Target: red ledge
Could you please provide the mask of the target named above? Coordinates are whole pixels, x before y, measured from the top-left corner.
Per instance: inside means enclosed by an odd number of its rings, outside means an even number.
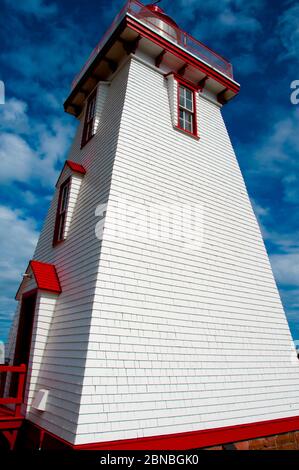
[[[220,83],[228,89],[235,93],[239,93],[240,86],[230,79],[226,77],[212,68],[198,60],[174,45],[155,33],[151,31],[134,20],[132,18],[126,17],[126,24],[132,29],[143,36],[149,39],[164,49],[170,52],[179,58],[183,60],[189,65],[193,66],[199,69],[207,75]]]
[[[42,434],[47,434],[69,448],[75,450],[185,450],[198,449],[226,443],[232,443],[244,440],[252,439],[299,430],[299,416],[294,417],[283,418],[259,422],[205,430],[148,437],[86,444],[78,445],[74,445],[40,427],[34,423],[30,423],[39,429]]]

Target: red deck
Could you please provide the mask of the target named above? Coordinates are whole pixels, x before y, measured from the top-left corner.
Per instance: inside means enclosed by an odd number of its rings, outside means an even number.
[[[22,424],[24,417],[21,413],[21,407],[23,400],[26,371],[26,365],[14,366],[8,366],[0,365],[0,375],[1,379],[0,394],[0,430],[9,443],[10,449],[13,449],[16,441],[18,431]],[[6,391],[6,383],[11,378],[17,381],[16,392],[16,396],[10,396],[10,392]]]

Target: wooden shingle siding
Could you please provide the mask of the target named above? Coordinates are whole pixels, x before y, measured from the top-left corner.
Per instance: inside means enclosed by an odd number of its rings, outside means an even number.
[[[74,442],[79,413],[86,358],[88,351],[89,330],[95,294],[95,285],[98,275],[101,244],[95,235],[95,227],[98,219],[95,215],[96,207],[108,199],[120,121],[126,88],[126,78],[128,71],[128,65],[124,65],[110,86],[102,85],[106,98],[100,97],[97,105],[98,121],[97,134],[80,150],[84,112],[82,113],[75,139],[67,158],[84,166],[86,173],[83,179],[73,174],[67,224],[67,236],[65,241],[53,248],[52,242],[58,194],[56,190],[33,258],[54,264],[57,270],[62,289],[50,318],[47,314],[49,310],[49,298],[45,296],[40,297],[39,313],[37,322],[34,326],[34,335],[33,340],[35,345],[30,365],[34,365],[28,394],[28,407],[27,416],[30,420],[70,442]],[[30,405],[36,391],[41,388],[50,389],[47,410],[41,414],[33,409]],[[63,178],[72,174],[67,166]]]
[[[297,415],[299,410],[297,396],[299,373],[291,337],[261,236],[219,107],[199,93],[197,98],[199,142],[178,132],[171,125],[168,89],[161,74],[132,58],[107,211],[89,340],[90,354],[87,358],[76,444],[105,441],[196,430]],[[140,237],[134,239],[109,236],[118,223],[120,234],[126,232],[123,219],[118,222],[116,204],[120,199],[147,204],[202,204],[204,214],[204,243],[197,249],[187,249],[175,240],[151,240]]]
[[[68,158],[83,165],[87,172],[81,183],[74,178],[74,197],[70,199],[71,217],[68,222],[66,240],[53,249],[52,244],[58,193],[56,191],[33,258],[55,265],[63,292],[54,300],[51,295],[38,294],[38,313],[34,329],[34,350],[31,358],[32,376],[28,394],[28,418],[41,427],[74,444],[80,444],[201,430],[298,415],[299,368],[289,329],[260,232],[232,146],[215,97],[197,93],[198,140],[173,128],[177,114],[175,84],[167,81],[160,71],[131,56],[117,71],[109,84],[99,84],[95,136],[80,150],[84,111]],[[129,234],[129,221],[120,217],[117,209],[120,201],[126,202],[132,220],[135,208],[169,205],[178,216],[183,205],[202,208],[203,238],[190,247],[176,236],[170,238],[148,237],[146,232],[137,236]],[[38,413],[29,404],[39,388],[50,390],[46,412]],[[107,202],[103,241],[96,238],[96,207]]]

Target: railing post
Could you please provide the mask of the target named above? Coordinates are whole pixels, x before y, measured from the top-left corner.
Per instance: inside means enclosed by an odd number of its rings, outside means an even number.
[[[0,373],[0,398],[3,398],[4,396],[5,389],[6,385],[7,373],[8,372],[4,371]]]
[[[26,367],[25,363],[20,365],[21,370],[20,371],[18,385],[16,401],[15,414],[17,416],[21,414],[21,407],[23,399],[24,393],[25,380],[26,372]]]

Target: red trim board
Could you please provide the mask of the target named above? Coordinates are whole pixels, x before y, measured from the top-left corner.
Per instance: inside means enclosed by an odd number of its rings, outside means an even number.
[[[237,425],[197,431],[154,436],[140,438],[75,445],[70,443],[59,437],[32,423],[30,423],[41,431],[44,435],[48,435],[65,445],[69,448],[75,450],[187,450],[203,448],[221,444],[230,443],[278,434],[299,430],[299,416],[298,416]]]

